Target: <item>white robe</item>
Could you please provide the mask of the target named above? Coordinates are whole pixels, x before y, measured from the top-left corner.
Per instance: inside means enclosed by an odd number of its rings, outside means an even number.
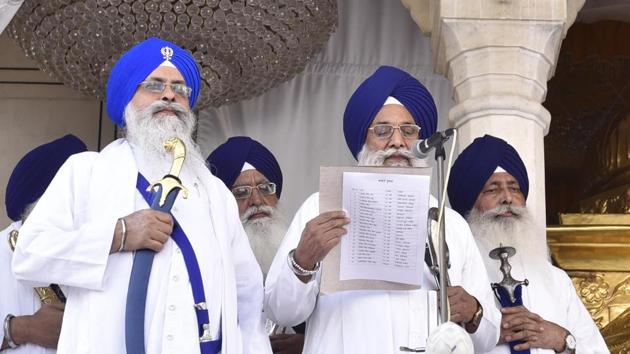
[[[70,157],[59,171],[23,226],[13,260],[13,269],[17,278],[30,285],[54,283],[68,285],[67,302],[58,353],[125,353],[124,321],[126,297],[133,256],[132,252],[109,254],[117,219],[149,206],[135,189],[138,167],[143,171],[141,162],[124,139],[119,139],[106,147],[101,153],[87,152]],[[189,199],[178,198],[172,210],[190,240],[199,262],[207,300],[212,335],[222,337],[222,354],[270,353],[269,341],[262,327],[261,313],[262,301],[262,274],[252,252],[238,216],[238,211],[234,198],[221,182],[210,174],[194,177],[183,170],[180,177],[189,190]],[[155,255],[148,290],[145,323],[145,345],[148,353],[199,353],[199,343],[191,289],[181,251],[170,238],[163,249]],[[154,176],[145,175],[150,182]]]
[[[524,306],[544,319],[557,324],[570,331],[577,341],[576,354],[593,354],[610,353],[603,338],[587,310],[578,296],[571,280],[564,271],[550,264],[545,265],[546,280],[542,280],[532,272],[525,272],[519,261],[511,257],[509,261],[512,267],[511,274],[517,280],[529,279],[529,285],[522,287],[523,301]],[[494,283],[501,281],[502,277],[499,271],[500,261],[487,258],[486,262],[490,281]],[[489,353],[495,354],[510,354],[509,344],[504,344],[498,346]],[[532,354],[553,354],[555,350],[535,348],[530,350]],[[496,300],[496,306],[500,309],[500,304]]]
[[[13,253],[9,247],[7,241],[9,234],[12,230],[19,230],[21,225],[21,220],[13,223],[8,227],[0,232],[0,289],[2,289],[0,297],[0,321],[3,321],[9,313],[18,316],[32,315],[42,306],[39,298],[32,287],[25,286],[16,280],[11,269],[11,261]],[[6,352],[13,354],[52,354],[57,352],[54,350],[31,344],[25,344]],[[4,339],[4,331],[0,331],[0,344]]]
[[[307,321],[304,354],[334,354],[338,353],[387,354],[400,353],[399,346],[416,347],[425,346],[428,329],[428,318],[436,318],[435,291],[418,290],[412,291],[348,291],[319,295],[319,273],[316,279],[304,284],[294,274],[287,264],[287,254],[297,246],[306,223],[319,214],[319,194],[315,193],[305,201],[295,216],[273,262],[266,280],[265,295],[265,312],[274,321],[282,325],[291,326]],[[484,266],[467,224],[457,213],[447,208],[446,217],[447,241],[449,245],[451,266],[449,273],[452,284],[463,286],[469,293],[477,298],[484,308],[484,315],[478,330],[472,337],[476,352],[484,352],[493,348],[498,340],[500,315],[494,305],[490,288],[488,284]],[[431,203],[436,204],[432,197]]]

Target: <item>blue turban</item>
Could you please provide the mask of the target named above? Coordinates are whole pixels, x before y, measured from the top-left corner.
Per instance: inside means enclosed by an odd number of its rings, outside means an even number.
[[[189,52],[172,43],[152,37],[136,45],[123,54],[113,67],[107,83],[107,111],[112,121],[120,127],[124,127],[124,109],[134,96],[138,86],[144,80],[167,59],[179,70],[188,86],[193,89],[189,99],[189,105],[192,110],[199,96],[201,76],[196,61]]]
[[[257,141],[245,136],[238,136],[230,138],[224,143],[215,149],[209,156],[207,161],[213,174],[223,181],[230,190],[240,174],[245,162],[249,163],[265,176],[268,179],[276,184],[276,194],[279,199],[281,194],[283,178],[281,170],[279,165],[273,154],[267,148]]]
[[[5,203],[7,214],[14,222],[20,220],[27,206],[39,199],[46,189],[59,169],[67,159],[71,155],[82,152],[87,150],[86,145],[74,135],[67,135],[63,137],[38,147],[29,152],[18,162],[9,179],[6,190],[5,199]]]
[[[381,66],[357,88],[348,102],[344,115],[344,133],[347,144],[355,159],[364,144],[368,129],[385,102],[388,96],[392,96],[402,103],[411,114],[414,120],[421,128],[421,138],[427,138],[435,132],[437,127],[437,110],[433,98],[427,89],[416,79],[409,74],[397,68],[389,66]]]
[[[516,179],[525,198],[528,196],[529,181],[526,168],[517,151],[505,141],[490,135],[486,135],[476,139],[466,148],[461,153],[453,164],[448,185],[448,194],[451,207],[463,216],[471,210],[475,203],[485,184],[497,168],[501,167]]]

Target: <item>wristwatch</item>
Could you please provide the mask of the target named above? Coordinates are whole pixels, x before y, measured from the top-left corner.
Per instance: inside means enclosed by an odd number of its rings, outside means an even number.
[[[478,328],[483,317],[483,308],[479,301],[475,298],[477,305],[477,309],[472,318],[469,322],[465,323],[464,328],[465,328],[467,332],[471,334],[476,332]]]
[[[571,353],[575,352],[577,342],[576,341],[575,337],[568,331],[567,330],[567,334],[564,340],[565,344],[564,349],[565,350],[560,353]]]

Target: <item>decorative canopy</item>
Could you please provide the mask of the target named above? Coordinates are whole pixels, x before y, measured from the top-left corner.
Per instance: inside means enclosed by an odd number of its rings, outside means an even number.
[[[217,106],[254,97],[287,80],[302,70],[308,61],[321,49],[337,26],[337,0],[70,0],[26,0],[9,26],[8,31],[30,58],[35,59],[43,70],[62,82],[83,92],[104,98],[107,77],[116,59],[125,51],[148,37],[158,37],[190,50],[202,69],[202,88],[197,107]]]

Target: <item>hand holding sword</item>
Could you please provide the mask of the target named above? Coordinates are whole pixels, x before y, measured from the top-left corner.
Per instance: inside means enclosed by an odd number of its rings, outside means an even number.
[[[139,172],[136,186],[147,202],[151,199],[151,209],[133,213],[118,221],[116,228],[120,225],[120,238],[115,237],[110,250],[136,250],[133,261],[128,288],[125,315],[125,335],[126,352],[130,354],[142,354],[146,352],[144,336],[145,312],[147,293],[152,264],[155,253],[163,248],[164,243],[170,238],[173,231],[174,222],[170,212],[180,191],[183,197],[187,198],[187,190],[181,183],[178,176],[181,171],[186,155],[186,147],[179,138],[171,138],[164,143],[165,150],[173,153],[173,162],[169,173],[161,180],[148,186],[146,192],[153,191],[152,199],[141,191],[140,185],[147,183]],[[130,229],[127,231],[127,217],[130,222]],[[129,244],[125,243],[128,237]]]
[[[170,237],[173,226],[173,221],[171,215],[165,212],[149,209],[143,209],[132,213],[124,217],[126,232],[125,243],[122,251],[134,251],[142,249],[148,249],[155,252],[159,252]],[[116,225],[113,242],[110,250],[110,254],[119,251],[122,240],[123,228],[120,218]]]
[[[184,162],[186,153],[185,147],[179,139],[171,138],[165,142],[164,146],[166,150],[173,153],[173,162],[169,173],[161,180],[150,185],[148,190],[155,190],[155,197],[150,209],[139,210],[120,219],[116,225],[110,253],[114,253],[119,250],[128,251],[134,251],[142,249],[147,249],[158,253],[170,237],[173,227],[173,221],[170,210],[180,189],[183,198],[187,198],[187,190],[181,183],[178,177]],[[125,233],[125,242],[121,249],[121,245],[123,233]]]

